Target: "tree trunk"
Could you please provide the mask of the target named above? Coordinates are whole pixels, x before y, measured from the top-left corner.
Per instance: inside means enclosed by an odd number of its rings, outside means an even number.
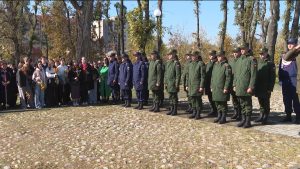
[[[250,49],[253,49],[253,42],[257,26],[259,18],[260,12],[260,5],[259,0],[256,1],[255,17],[253,21],[252,28],[252,30],[250,30],[249,45]]]
[[[121,28],[121,53],[123,54],[125,50],[124,37],[124,16],[125,18],[124,13],[124,0],[121,0],[121,8],[120,10],[121,14],[121,18],[120,22],[121,26],[120,24]]]
[[[75,50],[75,45],[72,38],[72,33],[70,16],[70,12],[65,1],[63,1],[65,8],[67,16],[67,22],[68,20],[67,26],[68,30],[68,34],[71,47],[71,53],[73,57],[74,55],[72,54],[75,54],[76,48]]]
[[[76,58],[78,59],[82,57],[89,57],[89,53],[91,46],[91,25],[93,10],[93,0],[85,1],[83,1],[81,6],[78,4],[76,0],[70,0],[70,1],[75,9],[76,9],[77,25],[76,26],[78,31],[77,32],[76,51]]]
[[[200,35],[200,27],[199,12],[200,14],[199,7],[199,0],[194,0],[195,5],[195,9],[194,11],[196,16],[197,22],[197,30],[196,34],[197,46],[198,50],[201,50]]]
[[[292,38],[298,38],[299,32],[299,22],[300,6],[300,1],[298,0],[297,0],[295,5],[294,16],[291,29],[290,36]]]
[[[286,9],[284,14],[284,18],[282,19],[284,19],[283,30],[282,30],[284,42],[284,51],[285,51],[289,50],[287,48],[287,44],[289,33],[289,25],[291,18],[291,11],[293,7],[293,1],[291,0],[286,0]]]
[[[34,21],[31,21],[31,19],[29,19],[31,23],[32,27],[30,39],[29,44],[29,49],[28,56],[31,57],[32,53],[33,45],[34,37],[37,24],[38,20],[37,22],[37,11],[38,7],[37,7],[39,3],[40,2],[35,1],[34,10]]]
[[[266,45],[267,33],[269,22],[266,18],[265,20],[266,10],[266,0],[263,0],[262,3],[260,13],[260,18],[261,30],[262,32],[261,37],[263,45]]]
[[[279,1],[270,1],[270,10],[271,18],[268,29],[267,42],[267,44],[270,57],[271,55],[271,60],[274,61],[275,49],[276,42],[278,31],[278,24],[280,12],[279,7]]]
[[[227,19],[227,0],[223,0],[223,1],[221,5],[221,10],[223,10],[223,15],[224,19],[221,26],[221,30],[220,34],[221,38],[220,50],[223,51],[224,51],[224,44],[226,35]]]

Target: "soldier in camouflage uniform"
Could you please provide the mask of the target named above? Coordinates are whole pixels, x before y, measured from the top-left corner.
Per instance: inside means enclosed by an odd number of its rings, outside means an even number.
[[[237,126],[247,128],[251,127],[252,104],[252,96],[254,93],[256,77],[257,69],[257,62],[255,58],[251,55],[249,55],[249,49],[248,44],[244,44],[242,47],[241,52],[241,56],[237,61],[235,67],[235,72],[233,86],[241,106],[242,114],[242,119],[240,123],[239,122]]]
[[[160,112],[159,105],[160,107],[159,103],[161,99],[160,96],[160,90],[163,90],[160,88],[163,88],[162,83],[162,63],[160,59],[159,55],[157,51],[153,51],[151,54],[151,60],[149,65],[148,80],[148,89],[152,91],[153,95],[153,105],[150,111],[156,112]]]
[[[168,53],[168,60],[166,64],[165,65],[165,71],[164,82],[166,89],[169,94],[170,110],[167,114],[168,115],[173,115],[171,116],[177,115],[178,97],[179,88],[180,84],[181,72],[181,67],[179,62],[176,58],[176,55],[177,51],[175,50],[173,50]]]
[[[219,124],[223,124],[226,123],[226,117],[228,109],[227,105],[227,101],[229,101],[230,97],[230,93],[232,78],[232,71],[230,66],[227,62],[227,60],[225,57],[225,52],[220,50],[217,54],[217,61],[214,65],[213,67],[211,80],[211,84],[210,88],[212,93],[212,99],[216,105],[217,109],[218,116],[216,120],[214,120],[215,123],[219,122]]]
[[[192,113],[192,109],[191,98],[188,94],[188,91],[186,90],[188,78],[188,67],[191,62],[191,54],[189,53],[185,55],[186,57],[186,63],[185,63],[183,72],[182,77],[182,85],[183,83],[184,91],[185,91],[187,95],[188,109],[187,108],[186,112],[191,113]]]
[[[206,70],[205,83],[205,93],[208,97],[209,102],[211,107],[211,112],[207,115],[215,117],[217,113],[217,108],[213,100],[212,99],[212,94],[210,86],[211,86],[211,81],[212,71],[213,67],[217,60],[216,52],[217,51],[213,50],[209,52],[209,59],[210,59],[206,66]]]
[[[200,52],[199,51],[195,51],[192,55],[192,61],[189,65],[188,74],[188,81],[186,90],[188,90],[189,94],[189,96],[191,96],[192,105],[193,109],[193,113],[192,114],[189,118],[201,119],[199,118],[201,118],[200,114],[202,110],[202,98],[201,98],[204,91],[205,71],[205,65],[201,60]]]
[[[255,96],[259,98],[258,99],[260,107],[260,117],[254,121],[257,122],[261,122],[262,124],[266,124],[267,122],[270,111],[270,101],[271,93],[273,90],[275,83],[276,75],[275,70],[275,65],[270,59],[267,48],[262,48],[260,52],[260,58],[258,59],[257,74],[255,89]]]
[[[232,97],[232,102],[234,109],[234,115],[230,118],[233,119],[237,119],[235,120],[240,121],[241,119],[241,107],[237,97],[235,91],[231,89],[230,93]],[[229,62],[228,62],[232,69],[232,76],[233,74],[232,83],[233,83],[234,76],[235,72],[235,65],[237,61],[241,55],[240,49],[241,48],[237,47],[235,49],[234,47],[233,54],[233,58],[230,59]]]

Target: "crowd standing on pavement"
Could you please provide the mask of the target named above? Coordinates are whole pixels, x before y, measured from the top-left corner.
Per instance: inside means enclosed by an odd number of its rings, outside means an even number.
[[[128,54],[124,53],[119,56],[113,51],[109,52],[99,62],[90,62],[83,56],[80,61],[74,60],[68,63],[62,58],[55,60],[42,57],[35,62],[28,57],[24,57],[18,65],[9,64],[2,59],[0,63],[0,110],[17,107],[17,96],[19,96],[21,109],[41,109],[45,107],[71,106],[103,104],[121,104],[126,108],[131,107],[132,99],[132,89],[135,90],[137,105],[134,109],[142,110],[148,103],[150,90],[152,94],[152,104],[149,111],[154,112],[159,112],[164,100],[164,92],[169,94],[169,103],[167,115],[177,116],[178,106],[178,93],[182,84],[187,98],[188,106],[186,110],[189,114],[189,119],[202,119],[203,105],[202,96],[207,95],[211,109],[208,116],[215,117],[214,123],[225,124],[228,111],[228,103],[230,97],[235,111],[230,118],[240,122],[236,126],[246,128],[251,127],[252,107],[252,97],[258,97],[260,116],[254,121],[267,125],[270,114],[270,98],[275,84],[276,74],[276,66],[271,60],[267,50],[264,46],[259,52],[259,56],[255,57],[248,44],[244,44],[227,52],[234,57],[227,59],[225,51],[218,51],[213,50],[209,52],[209,62],[205,64],[199,51],[195,51],[185,54],[186,62],[183,67],[178,59],[177,50],[172,48],[167,54],[167,59],[165,63],[157,51],[152,51],[149,57],[138,51],[133,54],[135,58],[133,64]],[[285,109],[285,116],[282,122],[292,122],[292,112],[296,114],[295,124],[300,124],[300,105],[299,101],[300,85],[300,68],[300,56],[300,45],[297,45],[297,39],[288,39],[288,51],[281,55],[278,74],[280,84],[282,88],[283,101]]]

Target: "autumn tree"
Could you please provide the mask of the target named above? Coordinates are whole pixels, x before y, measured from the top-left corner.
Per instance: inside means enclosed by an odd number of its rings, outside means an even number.
[[[275,48],[278,32],[278,22],[280,18],[279,13],[280,15],[279,5],[279,1],[270,1],[270,14],[271,14],[270,18],[270,22],[268,27],[267,42],[268,52],[271,57],[272,62],[274,59],[275,52]]]
[[[77,30],[76,49],[76,58],[85,57],[89,57],[91,45],[91,25],[93,17],[93,4],[94,0],[83,1],[71,0],[70,1],[70,2],[75,10],[76,10],[76,24]]]
[[[224,51],[222,50],[224,50],[224,45],[226,33],[227,21],[227,0],[223,0],[221,4],[221,9],[223,12],[223,18],[224,18],[221,24],[220,25],[221,30],[220,31],[219,35],[221,40],[220,41],[220,50]]]
[[[197,46],[199,50],[201,49],[200,38],[200,18],[199,20],[200,12],[200,1],[198,0],[194,0],[195,8],[194,7],[194,12],[196,17],[197,27],[196,36]]]
[[[22,40],[26,32],[25,28],[29,25],[28,24],[26,17],[26,13],[24,13],[29,3],[27,0],[17,1],[4,0],[0,2],[0,36],[5,42],[13,44],[14,54],[12,59],[17,63],[20,59],[21,54],[24,52],[22,48]]]
[[[290,37],[294,38],[298,38],[299,34],[299,23],[300,7],[300,1],[298,0],[295,3],[294,17],[293,18],[291,30],[290,35]]]

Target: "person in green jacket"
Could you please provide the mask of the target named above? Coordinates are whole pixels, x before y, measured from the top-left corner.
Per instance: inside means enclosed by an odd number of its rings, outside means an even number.
[[[232,119],[236,119],[234,120],[240,121],[241,119],[241,107],[237,97],[235,91],[231,89],[230,92],[232,98],[232,102],[234,109],[234,113],[232,117],[230,118]],[[231,67],[232,71],[233,78],[232,79],[232,84],[233,82],[235,71],[235,65],[237,61],[241,55],[241,52],[239,47],[235,47],[237,48],[234,48],[233,53],[233,58],[230,59],[229,62],[228,62]]]
[[[257,74],[255,91],[255,95],[258,99],[260,107],[260,117],[254,121],[257,122],[261,122],[262,124],[266,124],[267,122],[270,111],[270,101],[271,93],[273,90],[275,83],[276,76],[275,69],[276,71],[275,65],[271,60],[270,62],[270,57],[268,53],[268,49],[266,48],[262,48],[260,52],[260,58],[258,59]]]
[[[289,51],[283,56],[283,59],[287,61],[293,61],[294,59],[296,60],[296,64],[298,68],[297,71],[297,76],[296,89],[298,97],[299,100],[300,96],[300,56],[300,44],[297,45],[298,40],[293,38],[291,38],[288,43],[288,47]],[[300,124],[300,112],[298,112],[295,110],[294,110],[296,114],[295,124]],[[291,112],[285,112],[287,113],[285,119],[282,121],[292,121],[291,114]]]
[[[217,62],[214,64],[212,72],[211,80],[211,84],[210,88],[212,93],[212,99],[214,102],[217,108],[218,117],[213,121],[216,123],[222,124],[226,123],[226,117],[228,109],[227,102],[230,98],[230,93],[232,78],[232,71],[230,66],[227,62],[224,51],[219,51],[217,54]]]
[[[257,69],[257,62],[255,58],[251,55],[249,53],[249,49],[248,44],[244,44],[242,47],[241,52],[241,56],[237,61],[235,67],[235,72],[233,86],[234,91],[235,91],[241,106],[242,114],[242,119],[238,125],[236,126],[247,128],[251,127],[252,104],[252,96],[254,93],[256,77]]]
[[[206,70],[205,83],[205,93],[208,97],[209,102],[211,107],[211,112],[207,115],[210,116],[215,117],[217,114],[217,108],[214,101],[212,99],[212,93],[210,89],[211,81],[212,72],[214,64],[218,61],[217,60],[216,52],[217,51],[213,50],[209,52],[209,61],[206,66]]]
[[[191,98],[188,94],[188,91],[186,90],[188,79],[188,67],[191,62],[191,55],[192,54],[188,53],[186,55],[185,53],[186,62],[184,66],[184,69],[182,75],[182,82],[185,93],[186,91],[188,106],[188,110],[187,108],[186,112],[191,113],[192,113],[192,107]]]
[[[149,64],[148,81],[148,89],[152,91],[153,95],[153,104],[151,109],[149,110],[153,112],[158,112],[160,111],[159,107],[160,107],[159,103],[161,99],[160,96],[160,91],[163,86],[161,86],[162,82],[162,63],[160,59],[159,55],[157,51],[153,51],[151,54],[151,60]]]
[[[171,116],[177,115],[178,98],[178,94],[180,85],[181,71],[181,66],[179,62],[176,58],[176,53],[178,52],[174,49],[168,53],[168,60],[166,64],[165,65],[165,72],[164,81],[165,87],[168,93],[169,93],[170,111],[166,114],[169,115],[173,115]]]
[[[99,89],[100,89],[99,91],[101,98],[104,103],[107,103],[111,94],[111,88],[107,85],[108,71],[109,67],[108,66],[109,62],[108,58],[105,57],[103,61],[103,65],[102,67],[98,69],[99,75]]]
[[[200,114],[202,110],[202,98],[201,98],[204,91],[205,73],[205,65],[201,60],[200,52],[199,51],[195,51],[192,55],[192,61],[189,65],[188,74],[188,81],[186,89],[189,93],[189,96],[191,96],[192,105],[193,109],[193,113],[192,114],[189,118],[201,119],[199,118],[201,118]]]

